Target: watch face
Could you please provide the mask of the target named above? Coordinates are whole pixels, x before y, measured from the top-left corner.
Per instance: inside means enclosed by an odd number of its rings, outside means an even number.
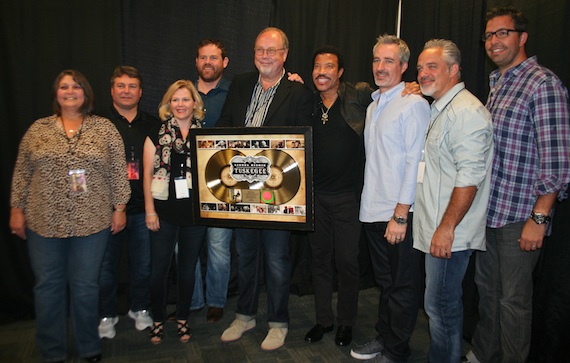
[[[532,212],[531,214],[531,218],[533,219],[535,223],[539,224],[543,224],[549,221],[550,219],[551,218],[541,213],[536,213]]]
[[[403,217],[393,217],[393,218],[396,222],[398,224],[406,224],[408,220]]]

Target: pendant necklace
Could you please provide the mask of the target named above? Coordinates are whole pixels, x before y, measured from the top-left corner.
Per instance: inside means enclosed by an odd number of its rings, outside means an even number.
[[[323,125],[325,125],[329,120],[329,112],[330,110],[336,102],[337,98],[338,98],[338,94],[334,94],[332,100],[329,107],[326,107],[325,104],[324,99],[321,101],[320,106],[322,112],[321,119]]]
[[[321,120],[323,125],[327,123],[329,118],[328,116],[328,112],[329,112],[332,106],[332,104],[330,107],[326,108],[326,112],[322,105],[321,108],[322,113]]]
[[[84,120],[84,117],[81,121],[81,123],[78,128],[74,129],[69,128],[71,129],[66,128],[65,122],[62,116],[61,119],[61,123],[65,133],[65,131],[67,131],[71,134],[71,138],[73,137],[76,132],[80,132],[82,128]]]
[[[78,130],[69,129],[65,128],[65,123],[63,117],[61,117],[61,122],[64,130],[64,134],[68,129],[70,131],[71,137],[68,137],[66,133],[68,147],[68,151],[71,155],[75,155],[75,150],[77,147],[81,138],[82,134],[82,129],[84,121],[84,117],[81,122],[81,123],[77,129]]]

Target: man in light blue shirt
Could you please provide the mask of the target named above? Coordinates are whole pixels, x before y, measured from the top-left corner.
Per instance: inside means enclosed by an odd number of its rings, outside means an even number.
[[[462,350],[462,328],[463,322],[462,283],[472,250],[485,250],[486,209],[489,196],[493,142],[492,124],[490,114],[479,100],[466,90],[460,74],[461,53],[455,44],[448,40],[436,39],[428,41],[418,59],[418,81],[424,95],[433,97],[434,101],[431,106],[432,115],[427,129],[423,160],[420,164],[415,204],[414,237],[414,248],[426,253],[425,263],[426,271],[425,310],[429,318],[431,340],[428,355],[428,361],[442,363],[449,362],[456,363],[460,361]]]
[[[401,96],[405,86],[401,77],[408,67],[410,52],[406,42],[392,35],[384,35],[379,37],[373,51],[373,73],[378,90],[372,94],[373,102],[368,106],[364,132],[366,156],[364,183],[361,201],[360,219],[364,224],[375,280],[382,289],[379,304],[379,315],[376,323],[377,337],[368,343],[353,349],[350,354],[357,359],[373,359],[380,362],[405,362],[410,355],[409,340],[414,328],[421,301],[423,272],[422,265],[423,254],[413,248],[411,227],[412,219],[412,207],[415,195],[418,166],[421,157],[425,132],[430,117],[428,102],[419,95]]]

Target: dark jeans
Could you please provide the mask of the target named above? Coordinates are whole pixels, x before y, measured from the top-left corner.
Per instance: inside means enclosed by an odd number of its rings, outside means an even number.
[[[358,220],[359,204],[354,192],[333,195],[315,193],[315,232],[309,234],[311,253],[311,269],[315,300],[316,322],[326,327],[334,325],[334,317],[332,303],[334,275],[336,270],[338,282],[337,319],[339,325],[351,326],[355,324],[358,306],[359,278],[359,244],[362,225]]]
[[[472,340],[473,351],[479,360],[486,363],[493,363],[497,362],[506,363],[526,362],[530,346],[532,314],[533,280],[533,271],[539,256],[539,250],[533,251],[521,251],[518,240],[522,232],[525,222],[511,223],[501,228],[486,228],[487,250],[483,252],[477,252],[475,280],[480,295],[479,306],[479,313],[480,319],[476,327]]]
[[[290,285],[291,267],[289,252],[289,246],[290,232],[281,230],[264,230],[239,228],[235,230],[236,246],[238,257],[238,280],[239,294],[237,306],[237,313],[248,317],[253,317],[257,314],[260,286],[260,260],[263,256],[267,292],[268,314],[269,327],[285,327],[289,324],[288,302]]]
[[[189,314],[195,278],[195,267],[206,230],[205,226],[196,226],[182,227],[160,219],[160,230],[151,233],[151,279],[150,283],[151,291],[151,306],[153,318],[157,323],[165,320],[167,299],[168,276],[176,244],[178,241],[177,266],[177,281],[178,295],[176,315],[176,320],[187,320]]]
[[[117,306],[117,292],[119,281],[119,265],[121,253],[121,242],[126,240],[128,249],[130,309],[133,311],[148,310],[150,305],[150,293],[149,288],[151,268],[150,263],[150,233],[145,223],[145,214],[127,215],[127,224],[125,229],[116,235],[111,235],[104,257],[99,279],[100,289],[100,317],[114,317],[118,315]]]
[[[376,327],[378,338],[382,343],[385,349],[382,353],[395,361],[406,361],[410,355],[409,341],[415,326],[419,309],[421,305],[423,290],[423,264],[424,254],[413,248],[412,231],[413,215],[409,213],[406,235],[403,241],[395,245],[389,244],[384,236],[387,226],[387,222],[365,223],[364,228],[368,243],[371,258],[375,281],[382,289],[380,297]]]

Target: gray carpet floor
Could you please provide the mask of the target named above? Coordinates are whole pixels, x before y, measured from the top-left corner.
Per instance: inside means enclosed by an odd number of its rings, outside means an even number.
[[[118,333],[113,340],[103,339],[103,362],[149,362],[164,363],[187,362],[272,362],[359,362],[350,357],[350,349],[375,337],[374,325],[376,321],[379,291],[376,287],[360,291],[359,298],[359,315],[353,331],[353,342],[347,347],[336,346],[334,342],[334,331],[325,335],[322,341],[314,343],[304,342],[304,336],[314,324],[314,301],[312,295],[300,296],[290,295],[289,305],[290,311],[290,327],[285,346],[273,352],[264,352],[259,348],[267,332],[266,315],[266,293],[261,294],[256,328],[242,337],[239,341],[227,344],[222,344],[219,338],[224,329],[232,322],[237,301],[237,296],[229,297],[223,320],[214,324],[206,323],[206,309],[191,314],[189,323],[193,331],[193,336],[189,343],[181,344],[176,337],[176,323],[165,323],[165,338],[161,344],[156,346],[150,344],[147,331],[141,332],[134,329],[134,322],[127,316],[121,316],[116,328]],[[33,321],[25,321],[0,326],[0,362],[13,363],[41,362],[34,338],[35,330]],[[428,323],[424,312],[420,309],[415,330],[410,342],[412,354],[408,362],[426,362],[429,339]],[[70,336],[68,362],[82,362],[73,349],[73,338]],[[468,343],[464,342],[464,352],[469,349]]]

